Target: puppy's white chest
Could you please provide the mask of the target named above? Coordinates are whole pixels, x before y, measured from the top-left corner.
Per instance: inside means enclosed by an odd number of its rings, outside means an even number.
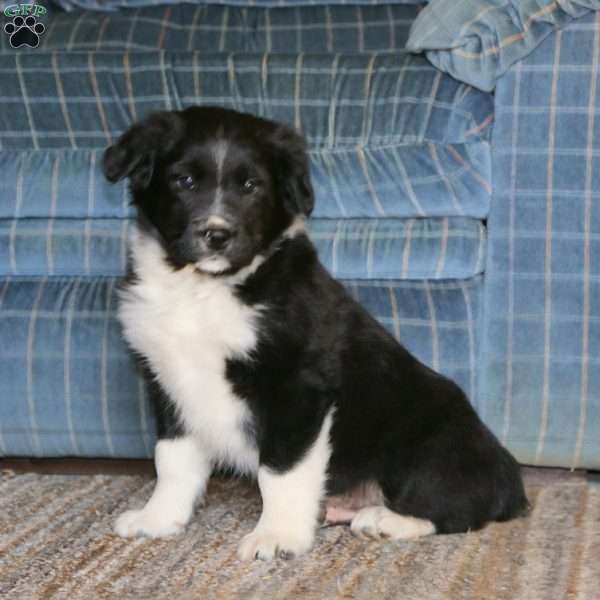
[[[234,394],[225,372],[227,359],[246,356],[256,346],[256,331],[257,311],[241,303],[234,295],[231,287],[220,279],[202,275],[190,267],[175,272],[156,253],[160,251],[147,241],[137,238],[133,244],[133,253],[138,280],[125,291],[120,304],[119,314],[127,341],[149,361],[152,370],[175,404],[186,430],[196,436],[215,462],[224,463],[246,472],[256,471],[258,460],[254,446],[245,433],[251,423],[251,415],[245,403]]]

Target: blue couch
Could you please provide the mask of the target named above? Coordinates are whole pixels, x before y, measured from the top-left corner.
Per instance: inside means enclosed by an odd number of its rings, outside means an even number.
[[[0,341],[0,455],[40,456],[150,457],[156,428],[144,383],[121,337],[115,315],[119,283],[127,264],[126,242],[132,215],[125,186],[113,187],[103,180],[99,167],[103,149],[130,124],[151,111],[201,104],[218,104],[288,122],[304,132],[308,141],[317,205],[309,226],[325,266],[398,338],[423,361],[459,381],[482,416],[523,463],[600,469],[600,284],[598,199],[600,195],[600,95],[595,93],[600,29],[595,13],[589,11],[549,37],[499,79],[495,94],[484,92],[441,71],[423,55],[405,50],[410,30],[422,7],[414,3],[365,2],[357,7],[331,0],[327,7],[299,1],[280,7],[222,5],[217,3],[159,5],[110,11],[49,9],[38,48],[11,48],[8,36],[0,37]]]

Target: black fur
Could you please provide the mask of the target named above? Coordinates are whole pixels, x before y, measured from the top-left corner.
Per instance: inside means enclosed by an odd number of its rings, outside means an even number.
[[[250,304],[269,302],[271,309],[261,326],[260,342],[253,361],[230,361],[227,372],[238,394],[249,402],[260,426],[258,440],[263,462],[282,471],[288,469],[315,438],[327,409],[332,405],[337,409],[331,433],[332,449],[329,472],[329,493],[340,494],[369,479],[379,482],[390,509],[432,521],[440,534],[480,528],[486,521],[508,519],[521,513],[527,505],[516,462],[481,422],[458,385],[423,365],[405,350],[332,279],[319,263],[314,248],[306,236],[287,241],[276,255],[238,290],[241,298]]]
[[[320,265],[313,245],[303,233],[287,240],[279,237],[297,214],[309,215],[314,203],[303,140],[290,129],[272,122],[222,109],[195,108],[179,113],[162,113],[131,129],[106,153],[104,169],[110,180],[130,177],[133,196],[146,227],[157,231],[175,268],[197,261],[208,251],[193,237],[192,222],[205,216],[210,190],[214,190],[214,173],[205,167],[207,154],[220,136],[232,144],[225,175],[224,214],[238,233],[230,249],[231,268],[215,276],[229,275],[249,264],[259,252],[269,258],[235,290],[245,304],[269,306],[260,322],[257,347],[249,360],[229,360],[225,372],[237,395],[247,402],[255,419],[247,434],[255,438],[261,464],[280,471],[289,470],[313,443],[330,408],[335,407],[331,439],[328,491],[333,494],[344,493],[364,481],[376,481],[381,487],[388,507],[400,513],[431,520],[440,534],[480,528],[486,521],[511,519],[523,513],[528,506],[517,463],[480,420],[458,385],[422,364],[388,334]],[[203,182],[191,192],[174,189],[173,177],[189,172]],[[261,179],[251,199],[239,192],[235,185],[248,176]],[[163,429],[165,435],[177,435],[185,424],[172,423]]]

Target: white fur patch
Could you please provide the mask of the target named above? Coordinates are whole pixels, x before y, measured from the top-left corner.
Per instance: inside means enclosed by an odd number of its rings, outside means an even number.
[[[213,256],[200,260],[196,265],[197,269],[203,272],[215,274],[222,273],[228,269],[231,265],[229,261],[223,257],[219,256]]]
[[[223,168],[226,156],[228,151],[229,145],[227,141],[222,137],[223,133],[221,128],[217,134],[217,139],[213,147],[213,156],[216,164],[217,172],[217,183],[220,184],[222,178]]]
[[[214,215],[207,220],[206,225],[207,227],[212,228],[210,227],[217,228],[221,227],[225,228],[229,227],[229,223],[222,217]]]
[[[332,420],[332,410],[324,420],[319,434],[313,445],[299,462],[291,469],[283,473],[277,473],[265,467],[260,467],[258,474],[258,481],[263,503],[262,514],[253,532],[243,538],[238,549],[238,554],[241,559],[247,560],[255,558],[266,560],[276,557],[288,558],[306,552],[312,546],[320,510],[320,504],[324,495],[327,469],[331,452],[329,437]]]
[[[262,255],[256,255],[250,264],[242,268],[234,274],[227,277],[227,280],[230,285],[238,285],[243,283],[250,275],[254,274],[263,263],[267,259]]]
[[[292,224],[286,229],[282,235],[285,238],[293,238],[298,235],[306,233],[306,221],[304,217],[300,216],[296,216],[292,222]]]
[[[137,280],[123,292],[119,309],[119,316],[126,338],[133,348],[146,357],[158,380],[174,402],[188,433],[193,435],[203,452],[215,464],[226,464],[243,473],[255,473],[258,467],[258,452],[244,433],[244,428],[251,419],[251,414],[245,403],[234,394],[225,376],[225,365],[228,358],[245,356],[255,347],[257,339],[256,326],[259,310],[244,305],[233,295],[231,283],[225,278],[217,278],[200,273],[191,265],[175,272],[165,261],[163,250],[153,237],[134,231],[131,246]]]
[[[375,538],[383,537],[393,539],[413,539],[435,533],[435,525],[430,521],[399,514],[383,506],[370,506],[359,511],[351,522],[351,531],[357,535]]]
[[[223,197],[223,189],[222,184],[223,168],[229,145],[227,141],[222,138],[222,130],[220,129],[218,133],[218,137],[217,141],[214,145],[213,154],[216,165],[217,177],[217,183],[214,202],[214,209],[217,213],[221,208]]]
[[[164,250],[154,238],[134,229],[131,241],[133,265],[137,279],[122,292],[118,314],[127,340],[134,349],[147,359],[152,371],[175,405],[186,431],[187,437],[158,442],[155,456],[158,478],[154,492],[144,509],[124,512],[117,521],[115,531],[122,536],[143,535],[161,537],[176,534],[183,529],[191,517],[195,500],[204,492],[206,481],[215,465],[226,465],[242,473],[258,473],[264,504],[263,514],[254,532],[245,538],[240,547],[240,556],[270,558],[280,552],[298,554],[307,550],[313,541],[330,453],[329,445],[330,413],[326,418],[316,442],[300,463],[289,472],[279,475],[264,468],[258,469],[258,450],[244,432],[253,417],[244,401],[234,394],[225,375],[226,359],[246,356],[257,346],[257,319],[264,307],[248,307],[234,296],[232,288],[257,270],[266,258],[259,255],[246,267],[230,277],[216,277],[199,271],[195,264],[176,271],[166,262]],[[227,259],[216,257],[201,262],[200,269],[217,273],[229,267]],[[303,229],[296,221],[284,234],[291,238]]]
[[[158,441],[155,452],[155,461],[158,478],[152,495],[143,509],[126,511],[117,519],[115,530],[118,535],[125,537],[144,535],[151,537],[165,537],[181,532],[191,517],[196,499],[203,494],[211,471],[211,463],[190,436],[176,439]]]

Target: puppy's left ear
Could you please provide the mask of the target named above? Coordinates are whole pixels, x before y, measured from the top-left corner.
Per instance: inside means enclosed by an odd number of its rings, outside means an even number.
[[[274,132],[272,141],[275,152],[276,175],[278,188],[286,208],[293,215],[300,214],[306,216],[310,215],[314,207],[314,194],[310,178],[309,161],[304,138],[292,129],[286,126],[281,125]]]

